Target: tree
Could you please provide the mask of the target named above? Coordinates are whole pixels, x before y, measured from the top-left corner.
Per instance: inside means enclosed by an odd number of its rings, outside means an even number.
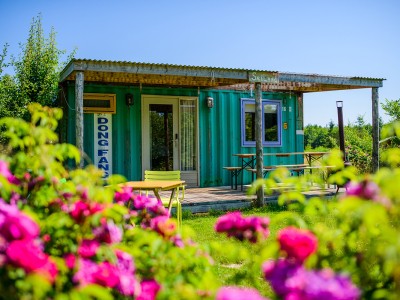
[[[392,121],[400,120],[400,99],[395,100],[391,100],[385,99],[385,103],[382,104],[382,107],[386,114],[390,116]]]
[[[0,57],[0,101],[1,117],[7,116],[29,118],[27,106],[30,103],[36,102],[42,105],[55,106],[55,100],[57,100],[59,73],[65,64],[60,64],[60,58],[66,51],[60,50],[56,47],[55,32],[52,28],[48,37],[45,36],[42,26],[41,17],[40,15],[32,20],[28,38],[26,44],[20,44],[21,53],[18,58],[12,57],[9,66],[14,69],[15,75],[1,75],[5,65],[5,59],[7,52],[7,43],[4,47],[3,53]],[[73,57],[74,52],[70,55],[69,59]]]

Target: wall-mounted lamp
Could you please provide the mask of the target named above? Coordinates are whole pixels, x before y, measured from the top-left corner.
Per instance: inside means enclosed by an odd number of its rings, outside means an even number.
[[[207,97],[206,100],[207,106],[208,108],[212,108],[214,105],[214,99],[211,97]]]
[[[134,105],[134,101],[133,94],[128,93],[128,94],[125,95],[126,105],[129,106],[130,106]]]

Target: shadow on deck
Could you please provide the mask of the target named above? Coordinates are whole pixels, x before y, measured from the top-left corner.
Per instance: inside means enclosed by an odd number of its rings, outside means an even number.
[[[245,191],[233,190],[228,186],[222,186],[218,187],[196,188],[186,188],[184,200],[182,203],[182,209],[191,211],[193,213],[205,213],[211,211],[223,211],[239,209],[251,206],[253,200],[257,197],[254,195],[248,196]],[[308,198],[318,196],[322,196],[326,198],[331,198],[335,196],[336,192],[336,188],[319,189],[321,188],[303,192],[307,199]],[[278,194],[271,195],[266,195],[264,199],[266,204],[271,203],[276,203],[278,198]]]

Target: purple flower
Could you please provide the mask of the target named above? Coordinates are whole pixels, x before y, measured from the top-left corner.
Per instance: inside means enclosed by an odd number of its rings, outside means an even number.
[[[109,243],[107,244],[119,243],[122,239],[123,232],[122,232],[121,228],[114,224],[115,223],[111,220],[106,221],[104,218],[101,222],[101,226],[93,230],[95,236],[98,241],[100,242]]]
[[[244,299],[249,300],[267,300],[269,299],[262,296],[261,296],[257,290],[250,288],[242,288],[231,286],[233,287],[224,287],[220,288],[216,296],[216,300],[240,300]]]
[[[319,299],[330,300],[355,300],[360,298],[360,293],[359,289],[355,286],[347,276],[335,274],[332,270],[328,269],[317,271],[310,271],[306,273],[306,285],[304,289],[303,293],[306,299],[315,300]]]
[[[0,199],[0,234],[8,241],[16,240],[20,240],[35,239],[39,234],[39,226],[29,217],[20,211],[17,206],[13,205],[9,205]]]
[[[279,261],[273,261],[271,260],[264,263],[262,267],[265,279],[268,281],[273,289],[278,296],[282,297],[297,290],[294,286],[288,285],[287,282],[289,278],[297,277],[297,273],[303,273],[304,269],[302,265],[296,262],[292,262],[282,259],[277,260]]]
[[[135,273],[135,268],[132,256],[129,254],[125,252],[118,249],[114,251],[116,252],[115,253],[117,258],[117,267],[121,270],[125,272]]]
[[[119,274],[119,282],[116,288],[120,293],[124,295],[129,296],[137,295],[140,290],[140,285],[138,281],[134,276],[135,268],[132,256],[124,251],[117,249],[115,252],[117,259],[117,267]]]
[[[141,282],[141,291],[137,298],[137,300],[152,300],[156,299],[157,294],[161,287],[158,283],[158,282],[153,279],[151,280],[145,280]]]
[[[332,270],[328,269],[317,271],[310,271],[305,269],[301,264],[286,260],[281,259],[277,261],[268,261],[263,264],[263,270],[264,276],[279,297],[285,299],[296,299],[315,300],[319,299],[330,300],[355,300],[360,298],[360,290],[353,284],[349,278],[343,275],[337,275]]]
[[[234,237],[240,240],[247,240],[253,243],[257,242],[259,238],[266,239],[269,235],[269,218],[253,217],[242,217],[241,212],[231,212],[233,213],[228,213],[220,217],[217,221],[214,229],[218,232],[226,232],[229,237]]]
[[[367,180],[362,181],[358,183],[354,182],[349,182],[346,186],[346,195],[351,196],[355,196],[360,197],[365,199],[374,200],[378,197],[380,191],[378,186],[375,182]]]

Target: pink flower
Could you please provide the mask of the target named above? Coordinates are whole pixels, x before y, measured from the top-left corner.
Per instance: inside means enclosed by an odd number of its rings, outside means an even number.
[[[311,231],[300,229],[293,227],[288,227],[278,232],[278,239],[281,249],[286,252],[288,258],[292,258],[299,262],[303,262],[306,258],[317,250],[317,239]]]
[[[231,212],[233,213],[228,213],[220,217],[217,221],[214,229],[218,232],[226,232],[229,237],[234,237],[240,240],[247,240],[253,243],[257,242],[259,238],[264,239],[269,236],[269,219],[260,217],[243,217],[240,212]]]
[[[132,296],[136,295],[140,293],[141,287],[138,280],[136,280],[136,279],[132,273],[123,272],[119,272],[119,282],[116,288],[120,293],[126,296]]]
[[[109,287],[114,288],[119,282],[118,274],[118,270],[116,266],[111,264],[108,262],[101,262],[99,265],[87,259],[81,259],[79,262],[79,268],[78,272],[74,275],[73,280],[83,286],[90,284],[98,284],[105,287]]]
[[[349,182],[346,186],[346,196],[353,196],[362,198],[366,200],[371,200],[375,202],[379,203],[386,207],[391,207],[391,201],[386,197],[382,194],[380,192],[379,186],[374,182],[367,179],[362,180],[364,181],[358,182]]]
[[[96,240],[92,240],[84,239],[78,249],[78,253],[81,257],[85,258],[89,258],[95,255],[97,251],[97,250],[100,246],[100,243]]]
[[[83,222],[83,221],[86,217],[90,215],[89,204],[81,200],[79,200],[73,204],[71,208],[70,214],[73,219],[78,223]]]
[[[115,197],[116,202],[123,202],[123,203],[127,202],[132,199],[133,199],[134,195],[132,190],[133,189],[127,186],[123,186],[121,191],[116,191],[115,194],[114,199]]]
[[[176,223],[167,216],[158,216],[150,220],[150,228],[165,237],[170,237],[174,235],[177,229]]]
[[[216,296],[216,300],[244,300],[242,299],[249,300],[265,300],[269,299],[262,296],[261,296],[257,290],[252,288],[243,288],[231,286],[226,286],[228,287],[224,287],[220,288]]]
[[[19,184],[20,182],[10,171],[8,167],[9,166],[7,162],[0,160],[0,176],[1,176],[5,177],[8,181],[10,183],[15,184]]]
[[[17,206],[13,205],[6,204],[5,202],[0,200],[0,234],[8,241],[16,240],[20,240],[35,239],[39,234],[39,226],[29,217],[20,211]]]
[[[79,200],[73,204],[71,208],[70,213],[71,216],[76,222],[81,223],[85,220],[85,218],[94,214],[102,210],[105,207],[101,204],[97,203],[88,203],[82,200]]]
[[[73,269],[75,265],[76,259],[76,257],[71,253],[64,255],[64,260],[66,265],[69,269]]]
[[[31,240],[18,240],[12,241],[6,251],[6,254],[9,262],[14,266],[23,268],[27,273],[33,272],[41,274],[45,276],[48,280],[53,281],[57,274],[57,269],[54,263],[50,260],[48,255],[43,252],[38,246],[34,244],[34,241],[30,239]]]
[[[158,283],[158,282],[153,279],[151,280],[145,280],[141,282],[141,293],[138,295],[137,300],[152,300],[156,299],[157,294],[161,287]]]
[[[106,287],[110,287],[112,288],[116,286],[119,282],[119,273],[117,267],[108,262],[103,262],[98,265],[98,268],[94,275],[95,281],[98,284]]]

